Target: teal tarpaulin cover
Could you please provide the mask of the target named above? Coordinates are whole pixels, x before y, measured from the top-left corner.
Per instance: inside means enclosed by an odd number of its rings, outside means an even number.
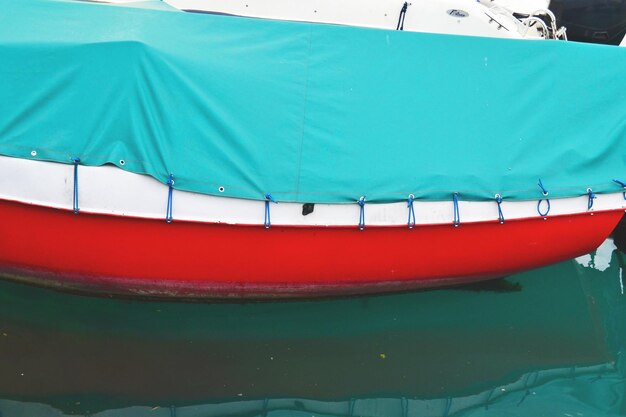
[[[626,179],[626,48],[555,41],[527,41],[454,36],[133,8],[81,2],[46,0],[0,0],[0,155],[71,163],[74,156],[87,165],[115,164],[128,171],[147,174],[163,182],[173,173],[177,189],[239,198],[262,199],[269,192],[279,201],[320,202],[353,202],[363,195],[371,202],[399,201],[412,192],[419,199],[446,200],[456,191],[465,200],[493,199],[496,192],[506,199],[534,199],[541,196],[537,182],[540,177],[552,197],[582,195],[590,186],[596,193],[621,190],[611,179]]]

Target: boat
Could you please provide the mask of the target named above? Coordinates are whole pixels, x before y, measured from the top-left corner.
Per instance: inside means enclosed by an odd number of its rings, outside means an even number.
[[[323,296],[406,290],[490,279],[575,257],[595,249],[609,234],[624,214],[624,161],[619,151],[626,141],[626,109],[614,95],[624,87],[625,50],[591,45],[435,34],[95,4],[49,0],[0,1],[0,71],[6,81],[0,87],[0,272],[5,278],[67,290],[158,297],[246,297],[253,298]],[[596,62],[613,62],[602,74],[593,70]]]
[[[340,2],[329,0],[317,0],[306,3],[295,3],[288,0],[267,0],[251,2],[246,0],[168,0],[164,2],[156,2],[155,7],[170,7],[188,12],[220,14],[266,19],[346,25],[352,26],[409,31],[518,39],[567,39],[566,27],[557,27],[556,17],[549,9],[550,2],[546,0],[523,1],[513,0],[483,0],[472,2],[461,0],[426,0],[414,3],[402,0],[367,1],[345,0]],[[134,0],[90,0],[100,2],[107,2],[129,6],[145,6],[153,3]]]

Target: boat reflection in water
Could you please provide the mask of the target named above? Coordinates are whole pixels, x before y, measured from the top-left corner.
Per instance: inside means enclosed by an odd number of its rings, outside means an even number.
[[[504,415],[536,416],[543,415],[623,415],[626,411],[626,372],[623,357],[626,346],[626,298],[622,274],[625,258],[609,239],[596,253],[567,262],[507,278],[497,284],[383,296],[297,302],[232,304],[174,303],[96,298],[55,292],[6,282],[0,283],[0,399],[0,415],[52,417],[65,415],[116,416],[399,416]]]

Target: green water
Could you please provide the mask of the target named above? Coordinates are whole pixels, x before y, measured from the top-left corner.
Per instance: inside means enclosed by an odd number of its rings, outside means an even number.
[[[489,283],[461,288],[381,296],[299,302],[230,304],[153,302],[99,298],[62,293],[0,281],[0,417],[51,417],[74,415],[107,417],[312,416],[599,416],[626,415],[626,299],[621,271],[626,259],[608,240],[596,254]]]

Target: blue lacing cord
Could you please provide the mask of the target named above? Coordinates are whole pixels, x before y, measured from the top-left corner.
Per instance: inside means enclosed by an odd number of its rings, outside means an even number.
[[[500,224],[504,224],[506,222],[505,221],[501,207],[501,204],[503,200],[500,194],[495,194],[495,200],[497,204],[498,210],[498,216]]]
[[[541,189],[544,196],[547,196],[549,194],[548,191],[543,184],[541,179],[539,179],[538,184],[538,185]]]
[[[587,210],[591,210],[591,209],[593,206],[594,202],[593,200],[598,197],[596,195],[591,188],[587,188],[588,199]]]
[[[407,202],[408,210],[408,228],[410,229],[414,228],[416,224],[416,220],[415,216],[414,207],[413,202],[414,204],[414,196],[413,194],[409,194]]]
[[[358,201],[359,207],[360,205],[359,226],[358,224],[359,230],[364,230],[365,228],[365,214],[364,209],[366,200],[366,196],[361,196]]]
[[[74,173],[73,196],[73,210],[74,214],[78,214],[80,209],[79,209],[78,186],[78,166],[80,162],[80,158],[76,157],[72,157],[71,160],[73,161],[74,165]]]
[[[277,203],[271,194],[266,194],[265,197],[265,213],[264,224],[264,228],[268,229],[271,227],[270,206],[270,202],[275,203]]]
[[[623,196],[626,201],[626,183],[622,181],[615,179],[613,179],[613,181],[620,185],[625,191],[623,192]]]
[[[454,227],[458,227],[460,224],[460,213],[458,203],[458,193],[455,192],[453,195],[454,215],[453,219],[453,223]]]
[[[545,200],[547,203],[547,207],[545,213],[542,213],[540,207],[541,203],[544,199],[540,199],[537,204],[537,211],[540,216],[547,216],[551,208],[550,201],[547,197]],[[538,186],[541,188],[543,196],[546,197],[550,194],[548,191],[544,186],[541,180],[542,179],[539,179]]]
[[[173,174],[170,174],[167,181],[168,189],[168,196],[166,214],[166,222],[170,224],[173,220],[173,187],[175,183]]]

